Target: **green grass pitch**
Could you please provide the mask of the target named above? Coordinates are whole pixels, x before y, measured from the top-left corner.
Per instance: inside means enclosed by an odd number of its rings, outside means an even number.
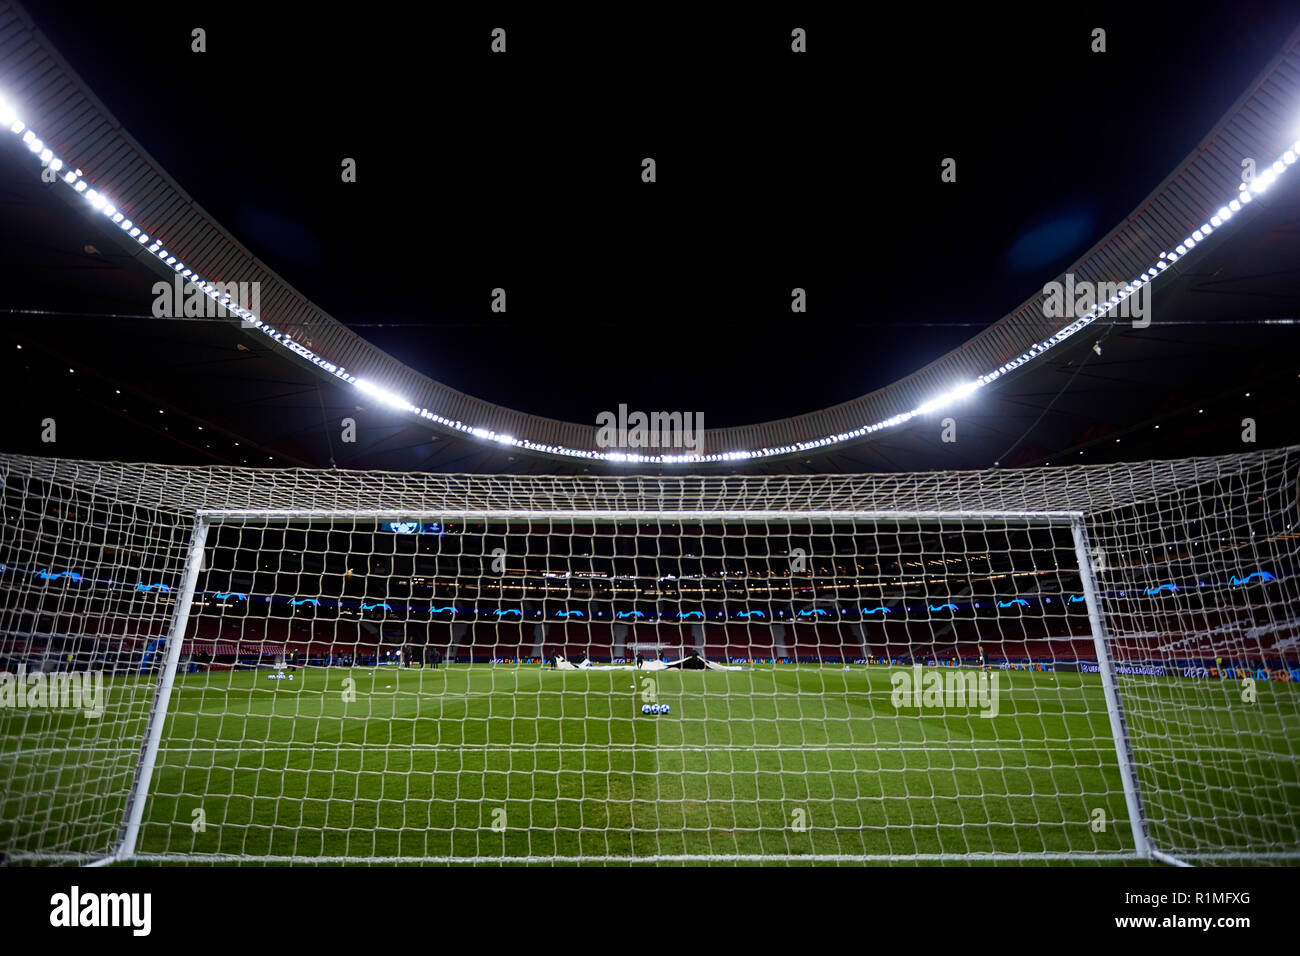
[[[939,711],[893,707],[889,666],[757,666],[742,672],[550,671],[534,665],[456,665],[439,669],[307,668],[288,681],[267,680],[267,670],[178,674],[138,847],[146,861],[159,854],[179,862],[226,859],[522,862],[718,861],[852,862],[852,858],[986,859],[1019,854],[1052,861],[1060,853],[1107,861],[1134,850],[1100,679],[1079,673],[999,672],[999,715],[987,720],[974,709]],[[1278,824],[1278,808],[1300,807],[1300,784],[1283,720],[1249,755],[1223,744],[1257,725],[1229,706],[1189,708],[1179,694],[1195,685],[1198,697],[1233,694],[1226,683],[1124,677],[1121,690],[1142,701],[1141,714],[1130,713],[1136,747],[1149,735],[1154,755],[1142,773],[1155,835],[1296,845],[1296,820]],[[0,806],[0,847],[21,857],[39,846],[71,853],[105,852],[116,836],[137,754],[135,744],[114,749],[83,715],[0,712],[0,771],[8,779]],[[120,678],[108,684],[108,721],[128,739],[141,736],[152,683]],[[649,676],[670,715],[641,715],[643,680]],[[1272,713],[1295,713],[1295,686],[1261,685],[1261,695],[1289,695]]]

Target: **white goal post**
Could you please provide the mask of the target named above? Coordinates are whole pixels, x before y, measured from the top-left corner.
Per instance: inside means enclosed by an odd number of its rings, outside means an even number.
[[[0,853],[32,862],[736,862],[1095,861],[1149,858],[1172,864],[1299,859],[1300,601],[1297,592],[1297,448],[1230,457],[1056,469],[885,475],[551,478],[124,465],[0,456],[0,774],[5,778]],[[637,673],[636,648],[667,648],[654,671]],[[548,670],[554,656],[584,660],[583,673]]]

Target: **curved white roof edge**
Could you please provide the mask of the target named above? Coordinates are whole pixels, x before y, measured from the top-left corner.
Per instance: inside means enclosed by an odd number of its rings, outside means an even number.
[[[1296,162],[1300,149],[1300,28],[1292,33],[1277,56],[1185,161],[1123,222],[1056,279],[1115,290],[1081,315],[1064,318],[1046,315],[1047,292],[1041,292],[949,354],[886,387],[832,407],[772,422],[705,430],[699,454],[647,454],[598,448],[597,426],[564,422],[509,409],[461,393],[416,371],[361,338],[312,303],[251,254],[194,202],[127,133],[16,4],[0,0],[0,137],[25,147],[32,160],[57,174],[56,188],[104,215],[105,224],[150,268],[219,303],[229,299],[229,283],[258,282],[259,309],[230,305],[234,318],[281,348],[286,356],[346,382],[372,399],[439,428],[505,447],[557,458],[671,465],[728,462],[801,454],[858,440],[954,405],[1036,359],[1101,318],[1127,309],[1128,299],[1160,280],[1203,242],[1223,231]],[[1255,158],[1258,173],[1250,182],[1241,182],[1242,158]]]

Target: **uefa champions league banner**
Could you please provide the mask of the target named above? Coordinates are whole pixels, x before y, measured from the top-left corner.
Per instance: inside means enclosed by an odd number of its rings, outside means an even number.
[[[1170,669],[1163,665],[1143,664],[1115,664],[1114,669],[1117,674],[1141,676],[1154,676],[1159,677],[1172,676]],[[1079,663],[1077,669],[1083,673],[1099,673],[1099,665],[1095,663]],[[1201,676],[1193,674],[1187,676]]]
[[[1252,668],[1248,666],[1227,665],[1222,667],[1197,664],[1159,664],[1136,663],[1114,665],[1115,672],[1121,675],[1189,678],[1194,679],[1236,679],[1247,677],[1262,681],[1283,682],[1300,682],[1300,667],[1284,668]],[[1100,672],[1098,663],[1076,662],[1055,664],[1056,671],[1075,671],[1094,674]]]

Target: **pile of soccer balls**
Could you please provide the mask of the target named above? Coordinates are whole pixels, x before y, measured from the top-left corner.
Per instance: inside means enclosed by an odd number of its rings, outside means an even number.
[[[668,704],[644,704],[641,709],[642,714],[651,715],[666,714],[670,712],[670,708]]]

